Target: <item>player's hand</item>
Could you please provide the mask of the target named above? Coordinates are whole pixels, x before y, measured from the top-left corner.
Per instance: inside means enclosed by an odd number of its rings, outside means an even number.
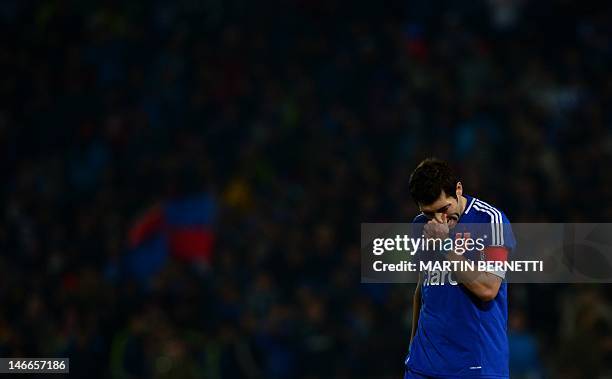
[[[449,227],[447,221],[446,215],[443,213],[441,222],[435,219],[430,220],[425,224],[424,229],[424,236],[428,238],[439,238],[443,239],[449,237]]]

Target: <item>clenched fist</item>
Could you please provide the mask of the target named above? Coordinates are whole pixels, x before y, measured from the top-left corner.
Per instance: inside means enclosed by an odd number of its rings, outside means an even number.
[[[443,239],[449,237],[449,227],[447,222],[446,217],[443,217],[443,222],[433,219],[428,221],[424,226],[424,236],[427,238],[438,238]]]

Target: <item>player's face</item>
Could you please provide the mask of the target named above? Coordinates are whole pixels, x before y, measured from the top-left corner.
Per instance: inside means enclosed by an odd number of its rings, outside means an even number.
[[[456,226],[462,211],[459,199],[461,198],[462,192],[461,184],[459,182],[458,184],[456,196],[447,195],[443,190],[437,200],[430,204],[426,205],[420,205],[420,210],[430,219],[434,219],[439,222],[443,223],[446,219],[450,228],[452,228]]]

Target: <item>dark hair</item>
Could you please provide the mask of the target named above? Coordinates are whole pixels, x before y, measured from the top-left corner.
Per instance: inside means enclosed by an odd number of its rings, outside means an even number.
[[[427,205],[433,203],[441,194],[443,190],[447,196],[449,195],[456,197],[455,191],[458,180],[450,166],[445,162],[435,158],[429,158],[422,161],[416,168],[411,175],[409,181],[409,191],[414,201],[418,204]]]

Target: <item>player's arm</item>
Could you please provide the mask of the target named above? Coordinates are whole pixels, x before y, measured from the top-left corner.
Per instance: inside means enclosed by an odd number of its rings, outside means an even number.
[[[500,276],[487,272],[481,272],[476,270],[472,271],[455,271],[455,275],[456,279],[482,301],[491,301],[497,296],[502,280]],[[443,215],[441,222],[437,220],[430,220],[424,227],[425,234],[429,237],[438,237],[445,238],[448,234],[448,229],[446,215]],[[502,256],[507,256],[507,250],[503,247],[495,247],[491,254],[496,256],[494,260],[505,259],[499,258]],[[463,255],[452,253],[448,253],[445,258],[451,261],[467,261]],[[487,255],[489,248],[485,248],[485,255]]]
[[[421,303],[421,276],[420,273],[415,290],[413,298],[412,322],[412,328],[411,333],[410,344],[411,344],[416,333],[420,313]]]
[[[499,276],[488,272],[470,271],[456,271],[454,274],[458,281],[463,285],[482,301],[492,301],[497,295],[503,279]],[[450,261],[465,261],[466,259],[463,255],[459,255],[454,253],[449,253],[446,258]]]

